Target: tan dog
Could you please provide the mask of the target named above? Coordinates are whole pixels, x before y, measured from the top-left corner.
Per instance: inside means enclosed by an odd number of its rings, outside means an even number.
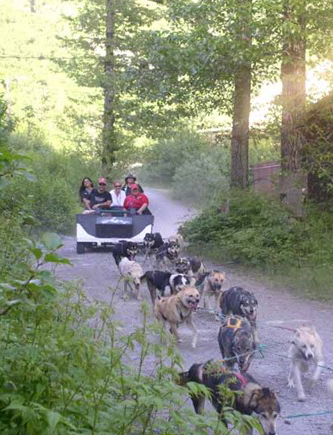
[[[204,308],[211,309],[210,298],[213,297],[215,298],[215,310],[219,310],[220,300],[223,291],[222,288],[223,285],[226,280],[225,274],[214,269],[213,271],[200,275],[196,283],[196,287],[201,288],[201,296],[203,300],[203,304]]]
[[[323,342],[313,326],[301,326],[295,330],[295,333],[289,351],[289,357],[292,359],[290,373],[288,379],[288,387],[292,388],[296,387],[298,401],[305,401],[305,395],[301,378],[301,373],[307,371],[312,366],[315,368],[311,379],[311,383],[314,384],[318,381],[321,370],[321,366],[324,364],[323,355]]]
[[[156,318],[160,321],[164,323],[165,327],[169,322],[170,326],[170,331],[175,337],[178,342],[182,341],[179,336],[177,328],[179,324],[184,322],[191,328],[193,332],[192,347],[195,348],[197,343],[198,331],[193,322],[192,317],[192,313],[196,311],[200,300],[200,294],[194,287],[186,286],[180,292],[175,295],[158,299],[155,304],[154,310]]]

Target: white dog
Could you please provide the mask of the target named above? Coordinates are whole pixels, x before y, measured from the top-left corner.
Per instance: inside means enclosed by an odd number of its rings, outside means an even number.
[[[119,263],[119,269],[121,274],[124,278],[124,298],[127,294],[127,287],[128,285],[132,291],[131,283],[134,283],[135,288],[137,292],[137,299],[140,300],[142,299],[141,294],[141,279],[144,274],[143,270],[140,264],[134,261],[129,260],[127,257],[123,257]]]
[[[292,360],[290,373],[288,379],[288,387],[292,388],[296,387],[298,401],[305,401],[305,395],[301,378],[301,373],[307,371],[312,365],[314,369],[311,380],[312,386],[318,381],[321,370],[321,366],[324,364],[323,355],[323,344],[321,339],[313,326],[301,326],[295,330],[295,333],[289,351],[289,355]]]

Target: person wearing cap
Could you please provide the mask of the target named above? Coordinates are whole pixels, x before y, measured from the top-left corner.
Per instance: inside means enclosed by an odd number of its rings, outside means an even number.
[[[106,209],[111,207],[112,201],[111,195],[106,189],[107,184],[107,180],[103,177],[98,179],[98,188],[94,190],[91,194],[90,201],[90,205],[91,209],[95,210],[99,208]]]
[[[131,186],[131,191],[130,195],[127,196],[124,203],[124,208],[127,210],[131,209],[135,209],[137,214],[141,215],[142,214],[150,214],[149,210],[148,209],[149,202],[148,197],[144,194],[140,192],[140,188],[138,184],[133,183]]]
[[[125,183],[122,189],[123,190],[125,191],[126,196],[130,195],[131,193],[131,188],[132,184],[137,184],[135,185],[139,186],[139,190],[142,194],[144,191],[140,184],[136,183],[136,177],[132,174],[128,174],[125,178]]]
[[[112,184],[114,185],[114,190],[113,188],[110,192],[112,199],[112,206],[123,206],[126,196],[125,192],[120,188],[122,187],[121,182],[117,181],[116,181]]]

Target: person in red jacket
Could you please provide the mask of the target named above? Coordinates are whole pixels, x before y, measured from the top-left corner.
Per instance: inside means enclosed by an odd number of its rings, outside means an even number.
[[[131,187],[131,191],[130,195],[127,196],[124,203],[124,208],[128,210],[129,209],[135,209],[137,214],[140,214],[138,215],[149,213],[148,207],[149,203],[148,197],[144,194],[140,192],[140,187],[136,184],[132,184]]]

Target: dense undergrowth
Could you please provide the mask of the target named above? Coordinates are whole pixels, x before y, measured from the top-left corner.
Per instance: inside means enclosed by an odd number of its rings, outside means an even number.
[[[54,231],[61,234],[72,233],[75,226],[75,214],[82,209],[79,200],[78,190],[83,177],[88,176],[95,180],[99,175],[100,166],[95,160],[89,160],[72,151],[57,151],[48,145],[43,138],[37,136],[28,136],[9,131],[2,133],[2,143],[0,143],[0,152],[3,162],[0,171],[0,199],[1,203],[0,222],[1,243],[0,248],[0,275],[3,276],[20,274],[20,263],[26,259],[26,251],[22,245],[22,239],[27,236],[36,236],[44,231]],[[5,155],[14,156],[5,160]]]
[[[15,152],[20,152],[27,157],[26,164],[34,176],[33,182],[23,182],[22,178],[15,177],[7,188],[4,200],[4,206],[11,210],[15,207],[17,211],[24,208],[26,214],[30,214],[39,228],[43,230],[55,231],[64,234],[71,232],[74,226],[74,214],[80,210],[78,190],[83,177],[89,176],[95,181],[99,175],[100,165],[95,159],[88,160],[72,150],[65,150],[58,151],[52,148],[42,139],[15,134],[10,137],[9,144],[10,149]]]
[[[198,216],[183,226],[183,232],[186,238],[191,243],[193,251],[202,252],[222,262],[230,261],[252,268],[256,268],[265,273],[274,276],[290,287],[297,289],[308,296],[325,299],[333,297],[331,282],[333,270],[333,246],[331,242],[333,235],[333,224],[332,211],[327,203],[325,210],[310,204],[306,205],[306,218],[296,218],[282,205],[275,201],[250,192],[232,192],[228,196],[220,197],[219,203],[206,209]],[[229,212],[225,214],[222,205],[229,200]]]

